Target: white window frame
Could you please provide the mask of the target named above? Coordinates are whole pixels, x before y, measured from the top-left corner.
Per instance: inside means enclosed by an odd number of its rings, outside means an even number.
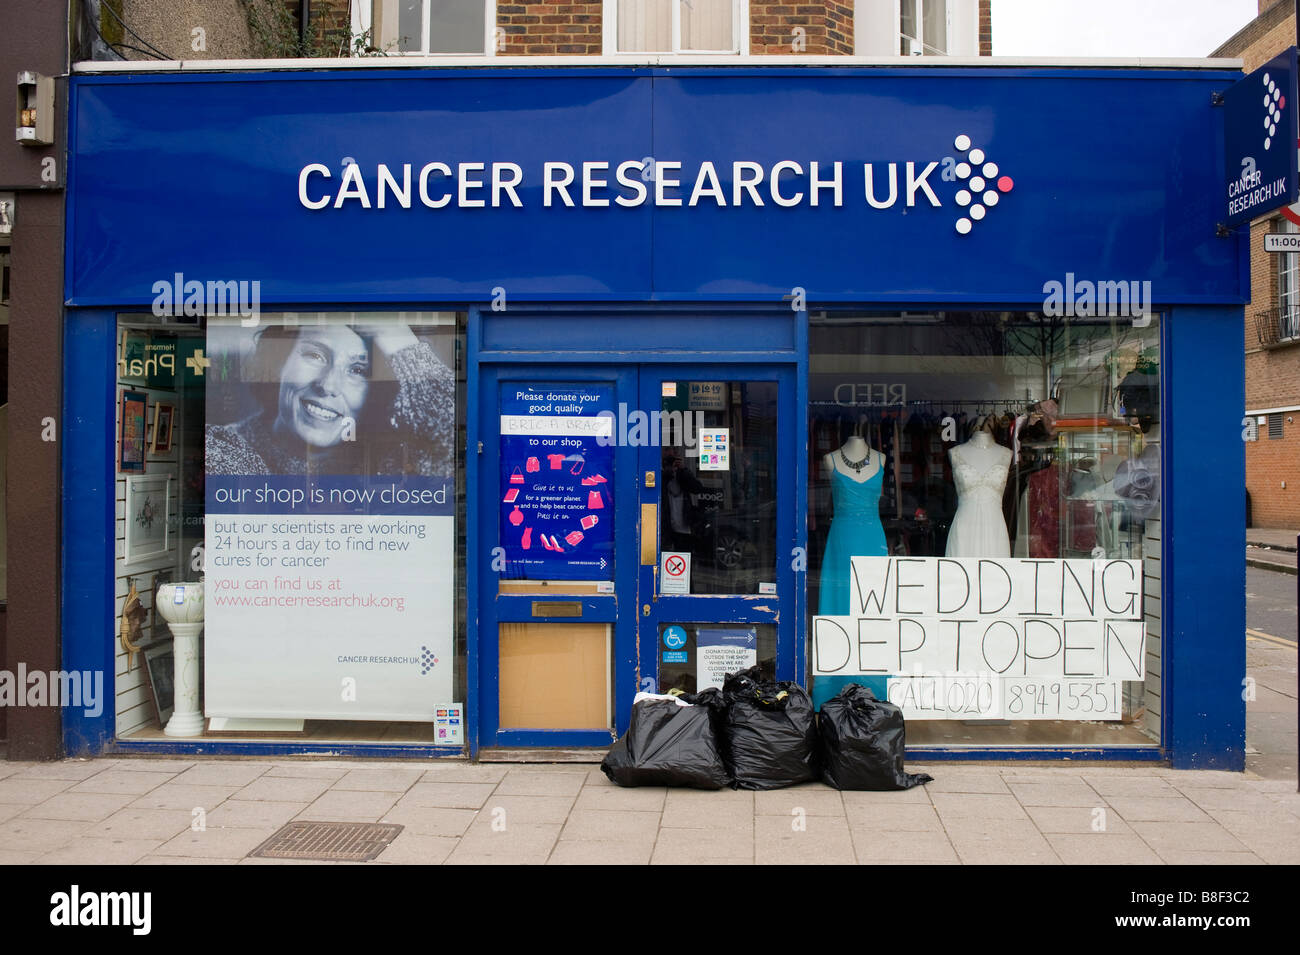
[[[423,0],[421,19],[422,26],[420,41],[421,49],[404,51],[386,51],[386,55],[403,57],[418,56],[469,56],[496,55],[496,0],[483,0],[485,8],[483,46],[479,51],[460,53],[429,53],[427,49],[428,39],[428,27],[432,0]],[[360,35],[371,29],[373,0],[351,0],[351,28],[354,35]],[[370,44],[378,48],[373,35]]]
[[[906,38],[921,44],[922,49],[921,56],[947,56],[951,45],[952,19],[952,9],[947,0],[916,0],[916,19],[918,30],[923,36]],[[945,25],[945,48],[940,50],[928,43],[924,35],[925,15],[926,8],[937,3],[943,5],[944,11],[943,17]],[[907,55],[914,56],[919,54],[904,54],[903,50],[904,46],[903,42],[906,35],[902,32],[901,13],[901,0],[895,0],[893,22],[896,28],[895,55],[902,56]]]
[[[1300,337],[1300,278],[1300,253],[1284,253],[1278,257],[1278,307],[1279,341],[1291,342]],[[1300,233],[1300,227],[1284,217],[1279,220],[1278,232],[1291,234]]]
[[[661,51],[618,51],[617,0],[603,0],[602,11],[602,51],[605,56],[628,55],[723,55],[727,56],[748,55],[750,51],[749,28],[749,0],[732,0],[732,34],[736,48],[724,50],[681,49],[680,3],[684,0],[673,0],[671,11],[671,33],[672,49]]]

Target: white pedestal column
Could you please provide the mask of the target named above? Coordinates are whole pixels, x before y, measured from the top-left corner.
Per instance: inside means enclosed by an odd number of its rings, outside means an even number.
[[[201,735],[204,729],[204,719],[199,707],[199,691],[200,669],[199,638],[204,626],[203,622],[173,623],[168,624],[174,636],[174,711],[164,730],[165,735],[177,737],[191,737]]]

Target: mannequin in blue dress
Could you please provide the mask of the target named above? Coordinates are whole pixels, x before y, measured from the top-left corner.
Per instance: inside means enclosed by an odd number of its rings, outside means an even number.
[[[882,454],[870,448],[863,438],[853,434],[839,450],[825,456],[822,462],[831,480],[833,515],[821,566],[818,613],[822,615],[850,615],[850,558],[854,556],[888,556],[888,549],[879,514],[879,502],[883,483],[884,459]],[[882,677],[836,677],[820,676],[814,682],[814,706],[834,697],[845,684],[856,682],[865,685],[880,699],[886,699],[886,679]]]

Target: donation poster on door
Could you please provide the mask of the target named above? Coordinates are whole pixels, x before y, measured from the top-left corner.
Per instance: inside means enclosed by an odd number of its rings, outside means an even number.
[[[453,327],[436,321],[437,316],[351,315],[290,324],[263,318],[253,329],[215,320],[209,324],[205,485],[205,714],[211,717],[434,722],[437,707],[454,701],[454,556],[455,532]]]
[[[506,577],[528,579],[610,580],[613,567],[613,390],[611,384],[539,384],[506,383],[501,386],[500,445],[500,545],[505,551]]]

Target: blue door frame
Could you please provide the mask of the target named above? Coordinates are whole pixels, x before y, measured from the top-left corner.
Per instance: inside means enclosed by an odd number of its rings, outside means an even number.
[[[653,410],[660,408],[663,382],[687,379],[698,381],[775,381],[778,391],[775,460],[775,542],[773,574],[777,595],[660,595],[657,578],[659,561],[639,566],[640,642],[644,676],[654,676],[654,687],[658,690],[659,625],[693,622],[725,624],[767,624],[776,627],[776,678],[805,682],[802,659],[796,652],[796,635],[803,633],[802,587],[796,588],[795,574],[797,547],[796,526],[805,527],[802,510],[795,511],[795,487],[806,487],[806,444],[795,444],[800,428],[796,423],[794,366],[773,364],[743,365],[656,364],[640,366],[640,409]],[[661,474],[661,449],[657,446],[642,447],[638,478],[647,473]],[[641,505],[660,505],[661,489],[641,479],[638,483]],[[642,528],[640,533],[659,536],[659,528]]]
[[[777,670],[781,679],[803,679],[796,652],[796,633],[802,630],[792,562],[784,557],[797,547],[794,489],[804,483],[796,475],[802,455],[796,448],[795,364],[723,364],[558,362],[481,363],[478,370],[475,452],[479,471],[472,499],[481,503],[471,523],[479,543],[477,640],[478,680],[478,739],[481,746],[535,746],[572,747],[608,746],[614,737],[610,730],[503,727],[500,723],[500,664],[498,635],[503,624],[534,622],[533,603],[545,595],[498,593],[500,570],[505,566],[494,547],[501,538],[500,509],[486,504],[500,499],[499,397],[504,385],[605,384],[612,386],[614,407],[655,411],[661,406],[661,381],[679,379],[773,381],[778,385],[778,421],[775,596],[658,596],[655,577],[656,565],[641,562],[641,538],[648,533],[657,555],[659,528],[641,526],[641,505],[659,503],[659,487],[643,476],[661,473],[660,446],[615,443],[612,483],[615,550],[613,594],[588,594],[570,601],[581,603],[580,615],[544,618],[546,623],[605,623],[612,627],[612,702],[615,734],[626,732],[634,693],[658,688],[657,626],[662,622],[766,623],[777,627]]]

